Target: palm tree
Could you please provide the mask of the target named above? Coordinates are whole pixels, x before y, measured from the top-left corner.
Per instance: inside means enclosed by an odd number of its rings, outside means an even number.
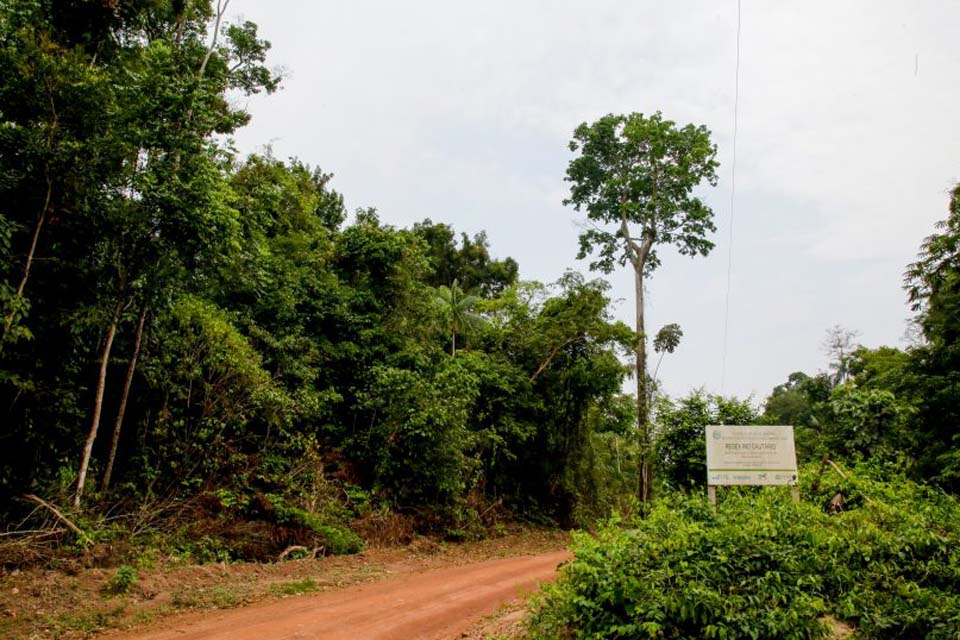
[[[480,299],[478,296],[466,294],[460,287],[457,279],[454,279],[450,287],[442,286],[438,288],[436,296],[437,300],[443,307],[450,320],[451,340],[451,356],[456,356],[456,336],[477,328],[484,320],[472,311],[475,306]]]

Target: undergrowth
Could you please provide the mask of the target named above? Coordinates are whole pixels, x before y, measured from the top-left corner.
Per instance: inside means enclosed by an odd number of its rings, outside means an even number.
[[[134,567],[124,564],[117,568],[114,574],[102,589],[103,594],[107,596],[123,595],[127,593],[139,578],[139,573]]]
[[[831,480],[814,493],[805,486],[805,501],[795,505],[786,489],[731,489],[723,491],[715,513],[703,496],[674,494],[657,501],[645,519],[611,520],[595,535],[577,534],[573,546],[576,558],[539,600],[530,625],[531,639],[624,638],[810,639],[827,637],[826,615],[855,626],[858,639],[960,639],[960,505],[955,498],[896,476],[880,482],[878,469],[858,468],[849,481]],[[840,514],[828,514],[823,505],[837,492],[844,492],[848,509]]]

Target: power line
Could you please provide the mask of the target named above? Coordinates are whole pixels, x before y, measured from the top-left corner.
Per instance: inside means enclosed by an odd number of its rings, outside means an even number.
[[[739,93],[741,21],[741,0],[737,0],[736,68],[735,75],[735,89],[732,160],[731,173],[730,222],[728,242],[728,257],[723,336],[720,393],[723,394],[725,386],[726,367],[728,346],[730,303],[732,274],[733,240],[735,209],[737,143],[738,127]]]

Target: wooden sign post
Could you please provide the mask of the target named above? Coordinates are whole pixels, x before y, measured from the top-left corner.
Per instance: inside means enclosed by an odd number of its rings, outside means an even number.
[[[793,487],[792,495],[795,501],[799,501],[798,476],[793,430],[793,426],[752,426],[710,425],[705,428],[706,444],[708,496],[712,505],[716,506],[716,487],[721,486],[746,485],[764,486],[788,485]]]

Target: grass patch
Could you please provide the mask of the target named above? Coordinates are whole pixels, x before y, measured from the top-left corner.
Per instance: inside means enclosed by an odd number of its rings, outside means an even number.
[[[305,594],[315,592],[321,587],[317,582],[310,578],[302,580],[273,585],[271,588],[271,592],[276,595],[289,596]]]
[[[234,606],[241,603],[243,599],[239,593],[232,589],[225,587],[214,587],[209,590],[208,602],[213,606],[217,608],[226,608]]]
[[[86,634],[91,634],[97,631],[112,628],[124,613],[126,608],[122,605],[106,610],[101,610],[83,613],[62,615],[50,621],[51,632],[53,633],[52,638],[60,638],[70,632],[78,632]]]
[[[245,596],[233,588],[218,586],[204,589],[179,589],[172,592],[171,597],[171,603],[173,607],[180,609],[230,608],[246,602]]]

